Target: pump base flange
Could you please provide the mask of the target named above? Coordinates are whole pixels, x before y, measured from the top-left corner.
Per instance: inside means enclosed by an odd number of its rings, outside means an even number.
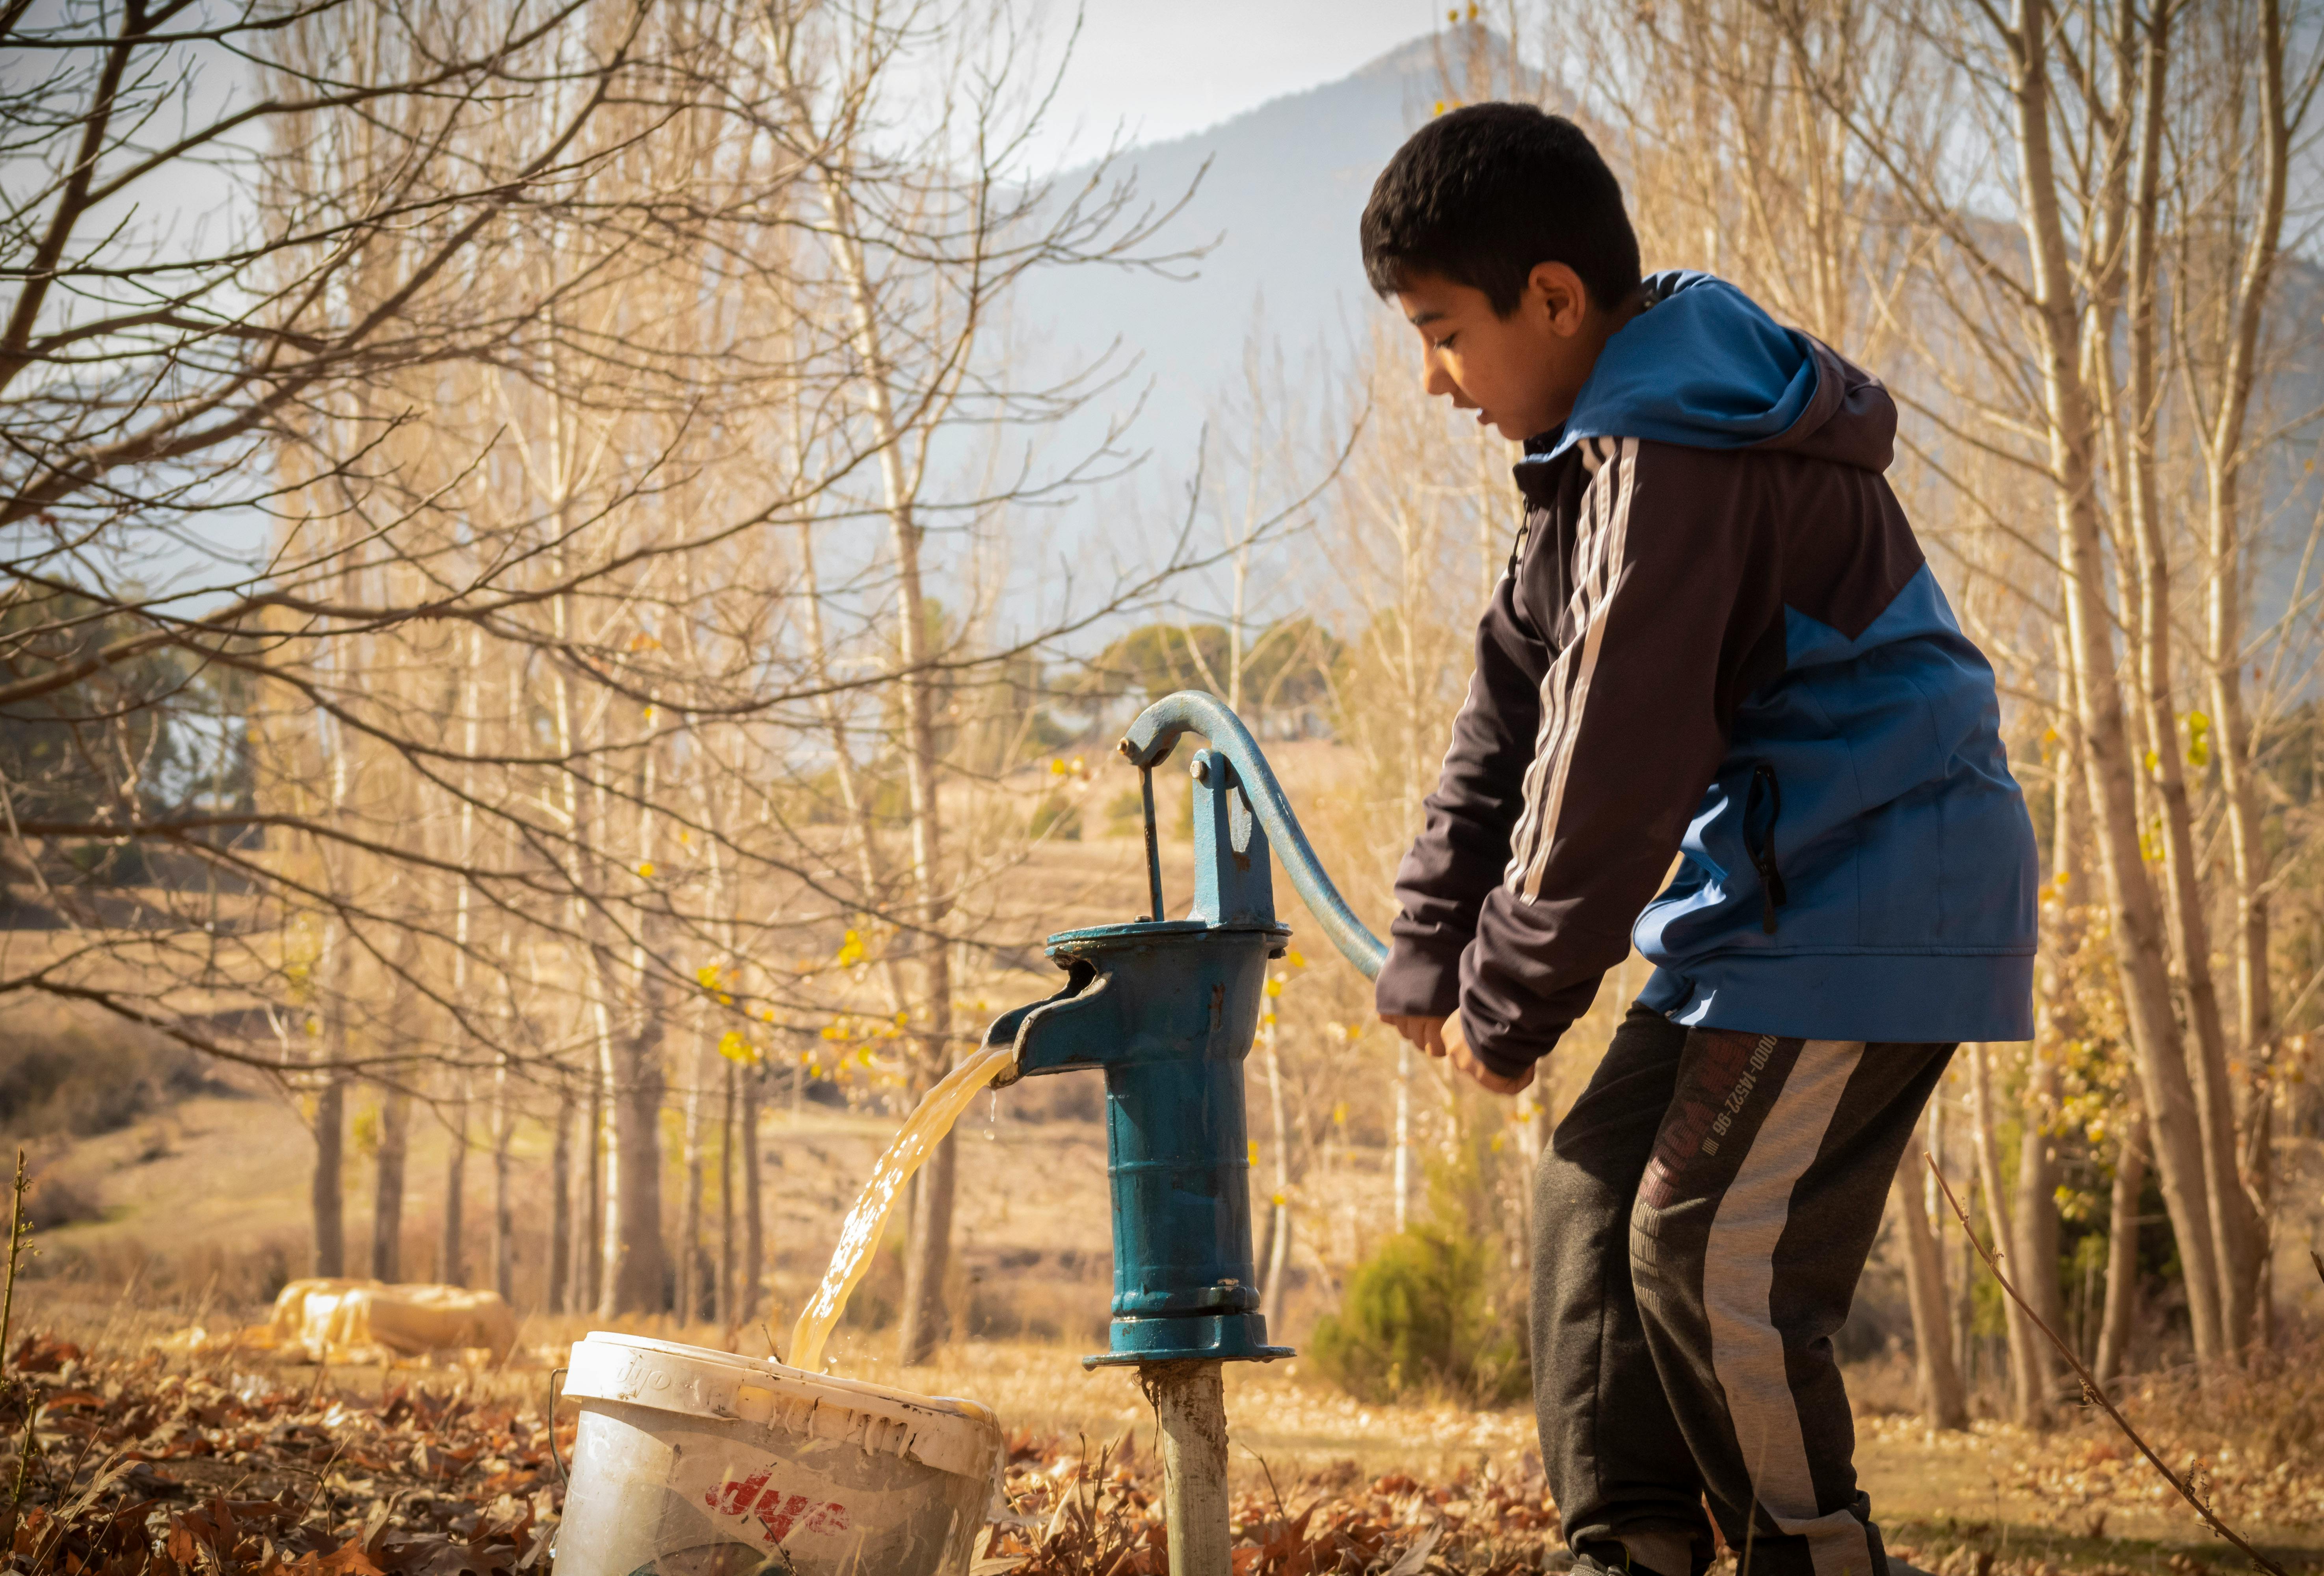
[[[1295,1357],[1296,1349],[1267,1344],[1266,1318],[1256,1313],[1141,1318],[1114,1318],[1110,1326],[1111,1350],[1082,1358],[1084,1369],[1185,1361],[1269,1361]]]

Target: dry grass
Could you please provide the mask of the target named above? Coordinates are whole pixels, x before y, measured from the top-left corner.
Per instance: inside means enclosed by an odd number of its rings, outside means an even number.
[[[1356,1405],[1292,1364],[1231,1369],[1229,1396],[1241,1576],[1382,1571],[1434,1533],[1420,1571],[1477,1573],[1537,1570],[1558,1545],[1554,1507],[1545,1501],[1529,1412]],[[69,1387],[106,1394],[116,1425],[139,1395],[237,1405],[266,1425],[218,1415],[230,1437],[187,1467],[156,1463],[188,1492],[97,1500],[89,1513],[153,1499],[140,1514],[158,1544],[212,1492],[254,1501],[316,1479],[307,1457],[273,1461],[275,1433],[308,1452],[314,1443],[281,1423],[343,1403],[356,1440],[446,1416],[458,1428],[506,1436],[510,1448],[481,1451],[475,1471],[437,1454],[414,1519],[383,1525],[382,1547],[409,1544],[412,1560],[528,1505],[537,1525],[549,1525],[558,1507],[552,1482],[515,1479],[541,1442],[549,1368],[591,1322],[528,1320],[526,1365],[478,1373],[415,1368],[318,1370],[254,1357],[205,1366],[139,1355],[179,1313],[53,1283],[32,1287],[19,1323],[93,1349]],[[2134,1472],[2089,1456],[2100,1434],[2082,1423],[2041,1440],[1988,1423],[1971,1433],[1932,1438],[1907,1416],[1880,1414],[1862,1419],[1864,1479],[1893,1544],[1947,1576],[2200,1575],[2221,1553]],[[935,1393],[969,1395],[994,1407],[1015,1436],[1010,1503],[989,1539],[987,1576],[1132,1576],[1158,1563],[1153,1423],[1130,1374],[1080,1369],[1081,1342],[962,1342],[906,1376],[878,1360],[885,1337],[858,1331],[835,1353],[842,1370]],[[2324,1461],[2314,1447],[2324,1369],[2311,1350],[2276,1368],[2196,1394],[2181,1380],[2157,1383],[2130,1403],[2161,1443],[2206,1458],[2206,1485],[2291,1570],[2324,1568],[2324,1522],[2283,1484],[2312,1494]],[[398,1486],[395,1472],[347,1469],[336,1511],[299,1523],[319,1559],[363,1530],[356,1483]],[[636,1332],[762,1352],[765,1336],[642,1321]],[[31,1501],[54,1508],[90,1481],[90,1458]],[[254,1544],[210,1561],[220,1572],[265,1570]],[[285,1535],[274,1542],[293,1564],[301,1546]]]

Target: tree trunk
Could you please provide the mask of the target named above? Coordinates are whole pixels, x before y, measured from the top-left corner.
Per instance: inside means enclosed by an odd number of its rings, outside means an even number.
[[[470,1091],[468,1075],[464,1069],[456,1074],[457,1085],[450,1123],[443,1222],[438,1268],[438,1282],[450,1286],[466,1285],[465,1257],[465,1177],[468,1149]]]
[[[574,1280],[567,1304],[574,1313],[595,1312],[602,1276],[603,1222],[604,1214],[605,1113],[603,1077],[592,1075],[583,1111],[579,1203],[572,1221],[577,1236],[569,1255]]]
[[[944,882],[936,686],[921,558],[925,530],[917,518],[915,483],[906,463],[906,434],[894,408],[880,308],[844,174],[825,166],[821,188],[833,225],[832,251],[849,292],[855,344],[863,370],[862,396],[876,438],[896,579],[898,678],[903,692],[903,754],[909,815],[909,871],[916,950],[923,961],[918,1089],[932,1087],[951,1067],[951,956],[944,925],[950,907]],[[943,1286],[949,1263],[955,1156],[949,1134],[936,1146],[921,1174],[908,1260],[899,1360],[908,1366],[924,1361],[941,1337]]]
[[[1393,1229],[1400,1233],[1407,1228],[1410,1185],[1411,1153],[1410,1135],[1409,1047],[1400,1037],[1395,1050],[1396,1061],[1393,1145]]]
[[[560,1315],[571,1305],[572,1279],[571,1254],[574,1234],[572,1199],[572,1132],[576,1118],[576,1103],[569,1085],[560,1081],[550,1159],[550,1207],[549,1254],[545,1302],[548,1313]]]
[[[899,1360],[907,1367],[925,1363],[948,1332],[943,1283],[949,1267],[949,1242],[954,1203],[957,1154],[955,1138],[948,1133],[933,1149],[917,1179],[911,1237],[908,1247],[902,1326]]]
[[[1966,1395],[1954,1350],[1943,1268],[1938,1240],[1924,1208],[1922,1185],[1927,1173],[1927,1149],[1916,1134],[1905,1153],[1894,1183],[1891,1197],[1902,1223],[1907,1289],[1915,1345],[1915,1366],[1923,1413],[1932,1427],[1958,1430],[1968,1426]]]
[[[2140,1201],[2146,1175],[2146,1125],[2143,1118],[2134,1119],[2125,1129],[2119,1141],[2110,1196],[2104,1310],[2093,1374],[2101,1384],[2110,1384],[2122,1369],[2137,1319],[2141,1293],[2137,1258]]]
[[[1965,1389],[1973,1390],[1978,1383],[1982,1365],[1980,1346],[1975,1332],[1974,1284],[1982,1268],[1969,1238],[1969,1227],[1954,1221],[1960,1243],[1958,1255],[1958,1274],[1947,1282],[1953,1299],[1950,1310],[1954,1327],[1954,1340]],[[1962,1211],[1973,1221],[1981,1194],[1973,1163],[1960,1193]]]
[[[310,1212],[313,1239],[312,1273],[320,1277],[341,1278],[346,1272],[345,1204],[346,1111],[345,1046],[338,922],[326,921],[314,977],[323,984],[313,1008],[317,1046],[323,1066],[316,1095],[314,1130],[317,1150],[310,1179]],[[334,781],[336,796],[340,774],[335,770]]]
[[[2023,217],[2034,272],[2051,463],[2076,688],[2096,845],[2109,908],[2116,969],[2155,1139],[2154,1153],[2187,1274],[2191,1323],[2198,1359],[2213,1360],[2222,1350],[2217,1250],[2200,1119],[2172,998],[2159,905],[2143,863],[2131,750],[2116,677],[2111,619],[2105,594],[2106,546],[2097,503],[2097,427],[2082,376],[2080,321],[2053,158],[2047,57],[2052,21],[2045,0],[2021,0],[2009,41]]]
[[[2216,715],[2236,908],[2234,953],[2238,985],[2239,1047],[2246,1074],[2240,1113],[2244,1133],[2241,1171],[2249,1180],[2253,1230],[2243,1258],[2228,1267],[2242,1306],[2254,1310],[2264,1329],[2271,1322],[2267,1286],[2273,1188],[2269,1089],[2278,1033],[2268,953],[2270,856],[2257,791],[2256,743],[2243,696],[2246,556],[2241,503],[2243,469],[2251,458],[2246,431],[2254,388],[2260,373],[2261,328],[2281,248],[2294,119],[2285,91],[2285,23],[2279,0],[2263,0],[2258,8],[2256,140],[2261,166],[2259,198],[2233,294],[2232,334],[2221,368],[2216,419],[2204,441],[2211,484],[2206,523],[2211,566],[2206,632],[2209,687]],[[2238,1343],[2252,1334],[2245,1329],[2230,1332]]]
[[[507,1089],[507,1061],[504,1054],[495,1073],[493,1120],[493,1213],[490,1248],[493,1287],[503,1299],[514,1304],[513,1202],[512,1193],[512,1148],[513,1134],[513,1113]]]
[[[664,1085],[657,1060],[661,1028],[659,987],[650,974],[639,982],[641,1025],[638,1034],[622,1040],[616,1086],[613,1091],[613,1163],[608,1169],[607,1249],[610,1259],[600,1290],[599,1313],[604,1316],[663,1310],[667,1305],[667,1269],[661,1233],[659,1115]]]
[[[2061,1226],[2057,1193],[2061,1175],[2055,1135],[2048,1129],[2057,1119],[2060,1077],[2056,1061],[2037,1043],[2030,1047],[2026,1096],[2023,1103],[2023,1125],[2012,1216],[2016,1231],[2010,1244],[2015,1265],[2014,1276],[2035,1315],[2061,1335],[2066,1328],[2064,1296],[2059,1279]],[[2058,1370],[2053,1350],[2034,1332],[2045,1394],[2056,1381]]]
[[[1265,1067],[1268,1079],[1274,1144],[1274,1184],[1271,1190],[1268,1254],[1262,1271],[1263,1315],[1278,1341],[1285,1322],[1292,1226],[1286,1127],[1276,1025],[1270,1021],[1262,1026]]]
[[[733,1192],[735,1129],[739,1066],[730,1060],[724,1062],[718,1152],[719,1181],[719,1237],[716,1272],[715,1318],[721,1329],[732,1332],[739,1323],[736,1271],[735,1213]]]
[[[706,1316],[703,1221],[705,1203],[704,1085],[708,1055],[704,1045],[703,1013],[696,1005],[695,1039],[685,1099],[681,1148],[683,1183],[679,1239],[676,1249],[678,1268],[675,1314],[681,1324],[697,1322]]]
[[[1277,1207],[1264,1281],[1262,1314],[1273,1339],[1280,1342],[1286,1329],[1290,1260],[1296,1216],[1287,1200]]]
[[[2057,725],[2060,745],[2054,764],[2051,860],[2052,880],[2043,897],[2043,953],[2034,1043],[2030,1046],[2014,1216],[2019,1229],[2013,1247],[2023,1265],[2051,1267],[2051,1274],[2029,1274],[2025,1293],[2036,1313],[2054,1330],[2064,1332],[2064,1307],[2055,1274],[2061,1236],[2057,1193],[2061,1174],[2054,1128],[2060,1118],[2061,1076],[2057,1049],[2081,1033],[2064,960],[2082,940],[2076,906],[2081,895],[2080,871],[2088,843],[2087,804],[2080,790],[2082,751],[2075,720],[2070,661],[2061,630],[2056,639],[2061,699]]]
[[[316,1097],[314,1121],[316,1156],[310,1181],[310,1207],[313,1232],[312,1273],[318,1276],[337,1278],[346,1274],[343,1183],[346,1125],[345,1108],[346,1083],[335,1065],[328,1069]]]
[[[2235,1271],[2248,1257],[2255,1222],[2237,1175],[2224,1027],[2213,975],[2211,942],[2174,705],[2172,570],[2166,544],[2155,467],[2155,426],[2159,415],[2157,236],[2161,152],[2165,132],[2163,97],[2170,56],[2172,8],[2153,10],[2144,31],[2138,154],[2131,207],[2134,226],[2127,250],[2129,377],[2125,393],[2129,420],[2125,500],[2133,544],[2138,608],[2130,628],[2136,645],[2139,707],[2147,745],[2148,788],[2157,803],[2164,892],[2163,915],[2186,1008],[2190,1078],[2206,1181],[2205,1202],[2220,1274],[2214,1289],[2225,1350],[2238,1349],[2248,1323],[2248,1286]]]
[[[369,1269],[374,1279],[392,1283],[401,1280],[401,1242],[405,1169],[408,1148],[410,1099],[407,1092],[392,1087],[384,1092],[380,1110],[380,1128],[374,1173],[374,1204]]]
[[[661,928],[651,909],[642,914],[632,943],[628,973],[632,982],[631,1033],[612,1043],[615,1056],[608,1080],[608,1097],[613,1102],[613,1153],[607,1181],[606,1272],[600,1287],[599,1312],[604,1316],[665,1310],[669,1305],[669,1266],[662,1228],[660,1112],[666,1084],[661,1060],[665,1025],[664,978],[650,963],[652,935]],[[638,807],[636,867],[642,877],[651,871],[654,855],[654,808],[659,760],[649,720],[643,723],[635,793]]]
[[[763,1063],[742,1076],[739,1141],[743,1192],[742,1277],[736,1322],[747,1320],[758,1312],[763,1264],[763,1220],[759,1134]]]
[[[2015,1240],[2000,1179],[1987,1047],[1980,1042],[1969,1046],[1973,1090],[1973,1120],[1977,1165],[1987,1207],[1988,1229],[2004,1271],[2022,1286],[2029,1273],[2024,1262],[2013,1262],[2011,1245]],[[2029,1428],[2044,1428],[2050,1424],[2051,1367],[2045,1344],[2024,1309],[2005,1295],[2004,1304],[2013,1399],[2016,1421]],[[2054,1257],[2038,1271],[2055,1280]]]

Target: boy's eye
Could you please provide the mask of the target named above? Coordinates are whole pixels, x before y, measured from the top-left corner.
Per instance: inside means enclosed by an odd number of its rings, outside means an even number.
[[[1447,335],[1434,342],[1434,348],[1441,350],[1447,350],[1451,348],[1458,333]]]

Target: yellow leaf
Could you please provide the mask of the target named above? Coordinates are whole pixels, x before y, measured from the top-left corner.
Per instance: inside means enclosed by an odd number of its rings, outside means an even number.
[[[1283,990],[1283,981],[1277,977],[1269,977],[1267,981],[1264,988],[1266,996],[1272,998],[1280,996]]]
[[[1064,760],[1058,758],[1053,758],[1049,765],[1049,770],[1052,775],[1062,776],[1067,774],[1068,769]]]
[[[738,1030],[729,1029],[723,1034],[718,1044],[719,1053],[728,1060],[739,1063],[747,1062],[752,1059],[752,1049],[746,1037]]]
[[[1289,967],[1296,969],[1305,967],[1305,961],[1303,954],[1296,949],[1288,949],[1286,954],[1285,961]]]
[[[733,998],[729,994],[722,992],[718,994],[717,1000],[720,1005],[730,1007],[733,1005]]]
[[[643,709],[643,719],[646,723],[650,724],[655,721],[656,708],[651,705],[648,705]]]
[[[1345,1101],[1335,1103],[1331,1114],[1331,1120],[1336,1125],[1345,1125],[1350,1109]]]
[[[1248,1163],[1255,1167],[1259,1161],[1259,1144],[1257,1140],[1248,1140]]]
[[[720,972],[719,965],[714,963],[699,967],[696,972],[697,982],[706,990],[715,986]]]
[[[637,873],[641,878],[650,879],[654,876],[655,867],[652,862],[647,861],[640,863],[637,867]]]

